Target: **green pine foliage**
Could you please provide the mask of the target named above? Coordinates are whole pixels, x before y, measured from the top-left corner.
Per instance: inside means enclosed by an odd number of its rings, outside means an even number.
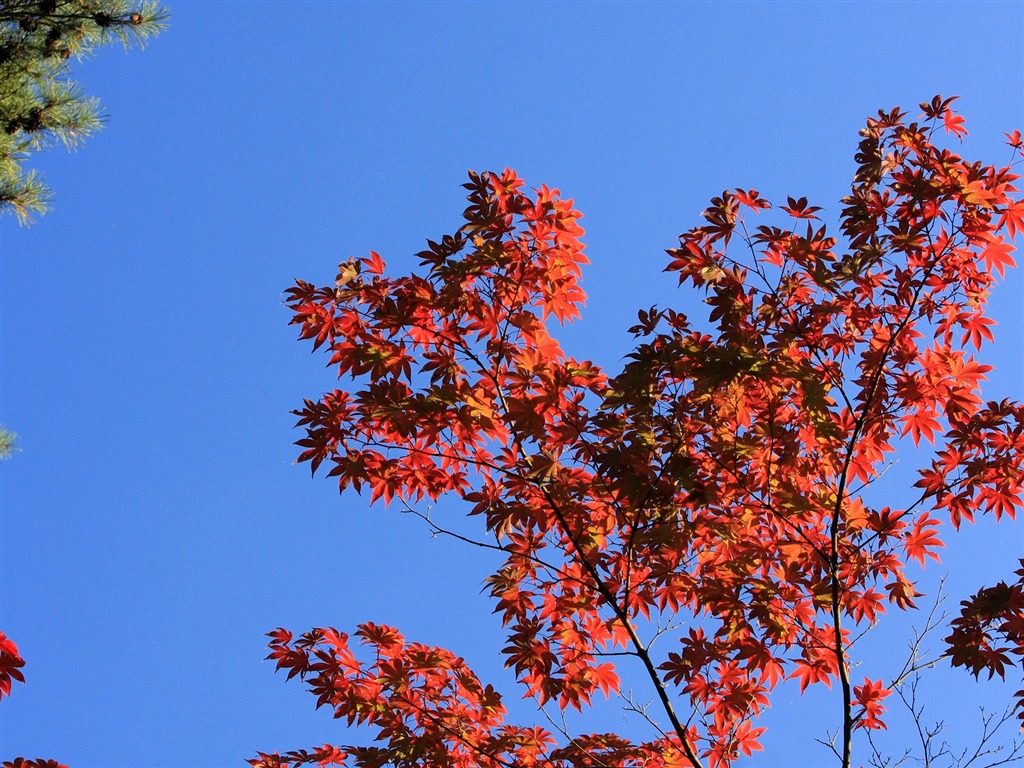
[[[37,172],[25,169],[23,163],[32,153],[59,143],[71,149],[101,126],[103,119],[97,99],[83,95],[79,87],[69,78],[70,62],[84,57],[97,48],[115,42],[142,46],[146,40],[164,28],[168,12],[157,3],[149,0],[0,0],[0,214],[13,212],[21,223],[27,223],[33,214],[45,212],[52,194]]]
[[[0,461],[6,460],[15,452],[21,449],[16,446],[17,435],[4,427],[0,424]]]

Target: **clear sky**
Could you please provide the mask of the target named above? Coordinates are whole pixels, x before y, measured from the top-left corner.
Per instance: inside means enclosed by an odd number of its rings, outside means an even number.
[[[424,242],[459,226],[466,169],[516,168],[531,185],[557,186],[583,210],[590,265],[583,284],[591,297],[581,322],[560,335],[571,353],[615,368],[628,350],[627,328],[639,307],[698,304],[661,271],[679,233],[696,224],[708,198],[732,187],[756,188],[772,201],[806,195],[833,217],[850,183],[858,128],[877,109],[956,94],[970,132],[963,153],[990,163],[1010,160],[1001,134],[1024,126],[1024,5],[1018,2],[414,3],[171,1],[171,27],[143,52],[107,49],[75,68],[87,92],[100,97],[110,117],[107,127],[72,156],[58,149],[33,159],[57,194],[54,210],[29,229],[0,219],[1,422],[19,433],[22,451],[0,469],[0,628],[21,646],[28,682],[0,705],[0,758],[50,756],[77,768],[237,766],[255,753],[358,740],[263,659],[267,630],[374,622],[396,624],[412,639],[451,648],[502,689],[517,717],[535,717],[500,664],[501,633],[480,588],[491,559],[430,535],[415,519],[377,507],[296,465],[291,409],[335,384],[323,358],[297,342],[280,300],[293,278],[330,282],[339,260],[377,249],[394,269],[411,269]],[[950,571],[951,609],[977,587],[1008,576],[1024,550],[1020,525],[980,525],[928,577]],[[833,695],[802,703],[780,694],[760,766],[829,766],[816,713],[838,708]],[[990,398],[1023,396],[1024,281],[1015,271],[993,297],[998,323]],[[981,688],[962,673],[931,677],[928,714],[951,724],[953,740],[974,735]],[[904,637],[880,633],[867,674],[880,678],[903,658]],[[603,707],[588,730],[618,729],[621,712]]]

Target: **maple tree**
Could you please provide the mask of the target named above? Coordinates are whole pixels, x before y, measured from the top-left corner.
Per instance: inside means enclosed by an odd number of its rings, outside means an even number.
[[[409,642],[394,628],[365,623],[350,634],[331,628],[271,632],[270,657],[349,724],[374,728],[373,743],[260,754],[249,763],[258,768],[306,764],[358,766],[726,766],[761,749],[758,721],[780,684],[836,686],[837,761],[851,767],[855,734],[885,728],[887,700],[899,681],[853,677],[853,638],[893,611],[910,611],[919,599],[914,570],[940,557],[939,515],[958,528],[979,514],[1013,519],[1024,494],[1024,405],[982,400],[981,385],[991,368],[974,355],[994,339],[985,304],[994,281],[1013,265],[1011,240],[1024,226],[1013,167],[1024,154],[1020,132],[1007,135],[1015,160],[1004,168],[966,160],[940,144],[967,134],[949,99],[934,98],[916,123],[898,109],[880,112],[862,129],[852,190],[842,201],[838,235],[829,234],[807,199],[787,199],[782,223],[755,225],[753,217],[772,207],[755,190],[724,191],[669,253],[668,272],[706,297],[706,322],[665,307],[639,311],[634,349],[617,375],[566,354],[552,334],[552,323],[576,320],[584,300],[581,214],[553,188],[527,189],[515,172],[470,173],[464,225],[418,254],[426,274],[389,277],[379,254],[347,260],[330,286],[298,281],[286,296],[302,338],[327,351],[338,376],[352,381],[295,411],[305,432],[300,460],[376,500],[410,505],[451,493],[466,502],[505,561],[485,582],[508,634],[505,661],[535,701],[580,710],[619,690],[621,663],[635,663],[659,710],[652,738],[638,741],[610,733],[562,734],[507,722],[501,697],[449,650]],[[965,602],[946,639],[951,664],[1001,677],[1024,656],[1024,568],[1015,583],[984,588]],[[870,490],[905,437],[918,446],[919,478],[902,506],[878,506]],[[1024,690],[1014,700],[1024,722]]]

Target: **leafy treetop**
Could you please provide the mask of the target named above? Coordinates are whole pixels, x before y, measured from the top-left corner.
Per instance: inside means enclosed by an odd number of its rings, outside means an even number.
[[[950,99],[934,98],[916,123],[896,108],[866,121],[856,155],[857,170],[834,237],[805,199],[788,199],[777,224],[747,224],[772,206],[753,190],[724,191],[669,253],[668,271],[705,296],[709,318],[699,325],[674,309],[652,308],[638,313],[635,349],[615,376],[565,353],[551,333],[551,321],[575,320],[583,303],[580,213],[554,189],[527,190],[515,172],[469,174],[466,223],[419,254],[425,274],[389,277],[379,254],[343,262],[332,286],[298,282],[287,294],[296,325],[348,383],[296,411],[306,431],[300,459],[376,499],[407,504],[455,493],[481,520],[505,562],[486,582],[508,634],[505,660],[536,702],[580,709],[619,689],[618,662],[633,660],[659,709],[647,741],[605,733],[562,735],[506,722],[500,697],[449,651],[408,642],[393,628],[364,623],[353,636],[325,627],[295,637],[284,628],[272,632],[271,657],[346,722],[375,728],[373,746],[345,745],[256,757],[251,765],[444,766],[724,766],[761,748],[757,720],[780,684],[837,686],[838,761],[850,767],[855,733],[884,728],[885,700],[899,681],[852,677],[853,637],[920,598],[912,570],[940,557],[939,514],[958,527],[980,514],[1013,518],[1024,493],[1024,405],[983,400],[980,387],[991,367],[975,356],[993,337],[985,303],[996,278],[1013,265],[1011,240],[1024,225],[1013,169],[968,161],[940,143],[943,131],[958,139],[967,132]],[[975,673],[1000,674],[1023,654],[1020,580],[988,588],[966,602],[949,638],[951,661]],[[899,506],[877,505],[870,490],[904,437],[931,450],[907,499]],[[1007,137],[1019,162],[1023,143],[1018,132]]]

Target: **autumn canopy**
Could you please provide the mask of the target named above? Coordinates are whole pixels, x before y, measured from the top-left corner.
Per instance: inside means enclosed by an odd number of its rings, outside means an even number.
[[[564,733],[506,722],[500,696],[450,651],[409,642],[394,628],[365,623],[351,634],[324,627],[296,637],[282,628],[271,633],[271,657],[346,722],[371,728],[373,746],[331,746],[254,758],[251,765],[446,766],[724,766],[761,748],[758,719],[781,684],[835,688],[836,763],[851,766],[858,733],[885,728],[886,699],[903,680],[878,679],[856,654],[851,638],[920,599],[912,570],[940,557],[939,519],[959,527],[981,514],[1013,519],[1024,492],[1024,405],[985,401],[980,388],[990,367],[977,356],[994,337],[985,302],[994,283],[1013,262],[1011,241],[1024,226],[1013,169],[967,161],[943,145],[967,133],[949,98],[935,97],[914,123],[900,110],[882,111],[861,130],[856,174],[836,231],[830,233],[806,199],[788,199],[777,217],[754,189],[723,192],[670,252],[666,270],[703,297],[710,313],[694,319],[672,308],[644,308],[632,330],[637,344],[618,374],[565,354],[551,326],[581,316],[582,215],[553,188],[527,189],[515,172],[470,173],[465,223],[419,253],[423,274],[389,277],[379,254],[343,262],[334,283],[321,287],[300,280],[287,294],[301,336],[326,351],[344,386],[300,408],[302,460],[372,498],[407,506],[453,493],[483,522],[480,543],[500,551],[505,562],[486,582],[507,633],[506,662],[535,701],[578,709],[619,690],[621,671],[644,680],[652,700],[650,739],[638,741],[607,733]],[[948,659],[972,673],[1003,676],[1024,654],[1024,569],[966,600],[946,639]],[[873,493],[872,484],[910,441],[919,478],[898,503]],[[1021,135],[1007,135],[1017,164],[1023,155]],[[1015,702],[1024,721],[1024,690]]]

